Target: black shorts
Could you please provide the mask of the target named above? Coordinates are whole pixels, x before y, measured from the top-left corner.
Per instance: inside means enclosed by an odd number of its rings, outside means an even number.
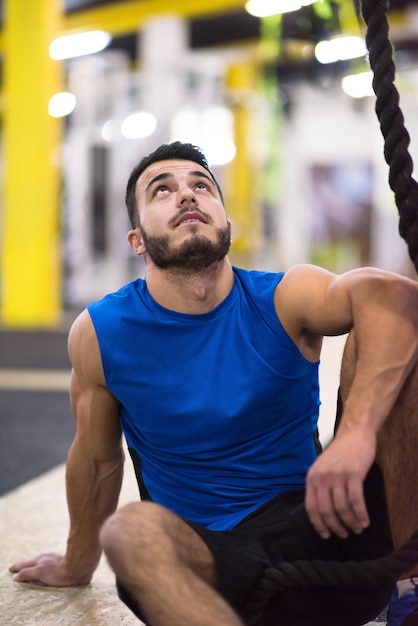
[[[318,559],[322,560],[353,561],[369,560],[386,555],[393,549],[389,525],[382,477],[378,467],[374,464],[367,477],[364,487],[371,525],[359,535],[353,534],[343,540],[333,536],[327,540],[321,539],[309,521],[304,505],[304,490],[290,491],[279,495],[245,518],[237,527],[230,531],[211,531],[195,523],[187,522],[204,541],[214,555],[217,571],[219,592],[246,622],[245,606],[265,569],[286,561]],[[387,604],[393,589],[393,583],[377,588],[360,590],[356,589],[314,588],[283,591],[275,595],[266,608],[261,626],[360,626],[377,615]],[[126,591],[118,585],[119,596],[142,620],[141,609],[132,603]]]
[[[359,535],[352,533],[344,540],[334,536],[327,540],[321,539],[309,521],[304,504],[304,490],[291,491],[279,495],[243,520],[234,530],[226,532],[210,531],[195,524],[190,524],[208,546],[215,557],[219,583],[219,592],[236,610],[245,622],[245,606],[265,569],[285,561],[312,560],[363,561],[387,555],[393,548],[387,513],[383,482],[380,470],[374,464],[364,484],[366,500],[371,521],[370,526]],[[386,605],[393,590],[393,583],[375,589],[331,588],[297,589],[279,592],[267,606],[263,620],[263,626],[360,626],[377,615]]]

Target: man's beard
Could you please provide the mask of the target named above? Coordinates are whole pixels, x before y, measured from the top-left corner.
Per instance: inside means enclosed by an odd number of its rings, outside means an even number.
[[[191,236],[179,246],[175,248],[170,246],[168,236],[148,236],[140,224],[139,227],[145,246],[148,255],[155,265],[162,269],[174,269],[187,272],[199,272],[208,268],[215,263],[221,261],[228,253],[231,243],[231,233],[229,225],[224,228],[220,228],[216,229],[216,241],[212,242],[206,236],[198,235]]]

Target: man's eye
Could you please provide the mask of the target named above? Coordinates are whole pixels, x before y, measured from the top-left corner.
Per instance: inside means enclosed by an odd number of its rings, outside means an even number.
[[[160,185],[155,189],[155,193],[158,193],[163,192],[168,190],[168,187],[164,185]]]
[[[209,185],[205,183],[197,183],[196,188],[202,188],[207,190],[209,189]]]

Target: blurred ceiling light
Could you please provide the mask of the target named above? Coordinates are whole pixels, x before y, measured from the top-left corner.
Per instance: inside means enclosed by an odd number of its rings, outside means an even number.
[[[341,84],[343,91],[348,95],[354,98],[361,98],[374,95],[374,91],[372,86],[373,76],[373,72],[364,72],[358,74],[346,76],[342,79]]]
[[[232,161],[236,154],[236,147],[232,139],[227,137],[213,138],[208,137],[203,143],[202,148],[207,159],[211,166],[217,166],[224,165]]]
[[[122,135],[130,139],[135,139],[147,137],[153,133],[157,126],[157,120],[152,114],[145,111],[136,111],[125,118],[122,123],[121,128]]]
[[[50,116],[59,118],[60,117],[64,117],[68,115],[75,109],[76,103],[76,98],[73,93],[67,92],[59,92],[52,96],[49,102],[48,107],[48,112]]]
[[[338,61],[347,60],[364,56],[367,54],[367,48],[365,42],[361,37],[353,36],[343,36],[328,40],[320,41],[315,47],[315,56],[318,61],[323,64],[333,63]]]
[[[116,140],[120,134],[119,129],[116,125],[114,119],[108,119],[103,125],[101,131],[101,135],[104,140],[108,142],[112,142]]]
[[[55,60],[61,60],[100,52],[108,45],[111,40],[111,35],[104,31],[95,30],[76,34],[59,37],[53,40],[50,46],[49,51],[50,57]]]
[[[317,0],[248,0],[245,5],[247,12],[256,17],[266,17],[279,14],[296,11],[300,9],[304,6],[307,6],[314,3]]]
[[[222,105],[213,105],[208,107],[202,112],[201,121],[205,130],[205,136],[203,140],[203,150],[208,160],[211,165],[224,165],[232,161],[236,154],[236,147],[233,140],[234,128],[234,119],[230,110],[226,107]]]
[[[226,107],[222,105],[213,105],[209,106],[201,112],[202,122],[204,126],[207,130],[209,135],[213,135],[218,133],[232,135],[233,131],[234,119],[230,110]]]
[[[234,159],[236,152],[236,147],[233,140],[233,115],[227,107],[220,105],[211,105],[201,110],[188,105],[176,113],[171,122],[171,139],[176,140],[193,143],[201,148],[211,165],[225,165]]]

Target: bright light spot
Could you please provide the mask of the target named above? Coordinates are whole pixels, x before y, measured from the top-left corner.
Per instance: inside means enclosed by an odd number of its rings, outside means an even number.
[[[171,128],[171,134],[172,140],[179,140],[185,142],[190,142],[198,146],[202,149],[211,165],[222,165],[232,161],[236,153],[236,148],[233,139],[233,117],[231,112],[225,106],[215,105],[202,110],[198,110],[191,107],[186,107],[178,112],[172,121]]]
[[[200,114],[197,110],[190,106],[185,106],[176,113],[171,122],[171,133],[172,137],[180,141],[196,143],[198,145],[196,138],[198,136],[200,129]]]
[[[299,10],[303,7],[314,3],[317,0],[248,0],[245,5],[247,12],[256,17],[265,17]]]
[[[202,113],[202,120],[204,127],[207,131],[207,134],[232,134],[233,126],[233,116],[229,109],[223,106],[217,105],[206,108]]]
[[[68,115],[75,109],[76,103],[76,98],[73,93],[67,92],[60,92],[51,97],[48,106],[48,110],[49,114],[53,117],[64,117]]]
[[[350,36],[348,37],[339,37],[329,40],[319,42],[315,47],[315,56],[318,61],[323,64],[333,63],[338,61],[361,57],[367,54],[366,44],[362,38],[354,36]]]
[[[373,72],[364,72],[359,74],[351,75],[344,77],[341,82],[342,88],[346,94],[354,98],[361,98],[374,95],[373,86],[372,88]]]
[[[226,137],[221,138],[207,138],[201,147],[207,159],[211,166],[227,164],[233,160],[236,154],[236,147],[232,139]]]
[[[86,55],[95,53],[101,51],[109,44],[111,37],[109,33],[102,31],[91,31],[87,32],[59,37],[52,41],[49,50],[50,57],[55,60],[61,60]]]
[[[116,125],[114,120],[110,119],[105,122],[102,127],[101,134],[102,138],[106,141],[109,142],[115,141],[120,134],[119,129]]]
[[[155,130],[157,126],[157,120],[153,115],[145,111],[137,111],[126,117],[122,123],[121,130],[122,134],[127,138],[132,139],[144,138],[152,134]]]

